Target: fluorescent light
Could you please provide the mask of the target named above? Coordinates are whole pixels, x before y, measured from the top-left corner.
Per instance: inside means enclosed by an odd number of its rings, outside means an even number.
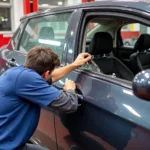
[[[48,40],[40,39],[39,40],[38,39],[39,43],[51,45],[56,46],[61,46],[61,42],[52,40]]]
[[[60,1],[59,0],[58,5],[63,5],[63,3],[64,2]]]
[[[73,53],[72,49],[69,49],[68,51],[71,55]]]
[[[6,1],[8,0],[4,0],[2,1]]]
[[[49,4],[41,4],[41,6],[45,7],[49,6]]]

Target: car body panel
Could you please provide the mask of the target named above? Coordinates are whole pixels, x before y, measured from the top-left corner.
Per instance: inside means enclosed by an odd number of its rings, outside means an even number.
[[[83,105],[77,113],[72,114],[68,115],[60,113],[60,116],[62,123],[69,131],[71,135],[74,139],[78,141],[77,143],[81,143],[85,149],[99,149],[102,147],[112,146],[116,149],[122,149],[131,147],[135,149],[139,149],[142,148],[136,145],[129,144],[133,142],[141,142],[142,146],[148,149],[150,148],[150,144],[147,143],[147,140],[142,140],[142,138],[147,139],[150,135],[147,135],[150,126],[149,119],[149,111],[150,103],[137,98],[132,92],[132,90],[115,85],[108,82],[103,81],[85,74],[83,74],[80,72],[73,72],[66,78],[76,81],[78,87],[82,93],[84,98],[83,101]],[[138,138],[132,139],[132,133],[134,137],[134,130],[136,131],[136,135],[138,135]],[[140,130],[144,130],[143,128],[144,126],[146,135],[140,132]],[[60,136],[62,132],[60,130],[58,136]],[[60,128],[60,122],[55,124],[59,124],[59,130]],[[60,82],[64,82],[62,79]],[[94,89],[100,89],[98,91]],[[99,141],[97,144],[97,140]],[[57,131],[57,125],[56,128]],[[65,140],[65,134],[64,137]]]

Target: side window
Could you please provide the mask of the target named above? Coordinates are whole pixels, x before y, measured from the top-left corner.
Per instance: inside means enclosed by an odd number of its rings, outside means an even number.
[[[134,47],[137,40],[141,34],[150,34],[150,27],[148,27],[144,25],[137,23],[133,24],[129,24],[125,25],[121,28],[121,35],[123,43],[123,46],[126,47]]]
[[[91,72],[96,73],[100,73],[113,78],[119,78],[123,80],[125,80],[132,81],[134,77],[134,74],[133,74],[128,62],[130,61],[130,52],[126,52],[122,54],[126,56],[127,54],[128,56],[126,60],[128,61],[124,61],[123,62],[121,57],[116,55],[116,50],[117,52],[121,49],[117,49],[116,44],[117,40],[116,36],[119,28],[122,24],[122,22],[128,22],[128,20],[120,19],[119,22],[117,18],[94,18],[92,19],[87,17],[87,23],[84,29],[84,34],[82,48],[82,52],[89,52],[92,56],[92,60],[87,64],[81,67],[81,69],[93,71]],[[128,30],[128,26],[124,26],[122,30]],[[88,30],[90,26],[91,30]],[[92,20],[88,20],[88,19],[90,19]]]
[[[71,11],[70,13],[65,13],[57,14],[46,16],[36,18],[29,20],[22,37],[19,50],[25,53],[26,53],[32,48],[39,45],[48,47],[50,48],[58,54],[61,59],[65,40],[66,31],[67,33],[68,23],[71,15]]]

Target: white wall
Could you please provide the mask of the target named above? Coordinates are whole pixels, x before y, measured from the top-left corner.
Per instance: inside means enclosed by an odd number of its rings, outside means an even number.
[[[135,25],[134,23],[134,31],[140,31],[140,24],[136,23]]]
[[[12,9],[13,14],[11,15],[13,15],[12,18],[13,19],[12,22],[12,26],[13,32],[17,29],[20,24],[20,18],[24,15],[23,0],[12,0],[12,7],[13,11]]]

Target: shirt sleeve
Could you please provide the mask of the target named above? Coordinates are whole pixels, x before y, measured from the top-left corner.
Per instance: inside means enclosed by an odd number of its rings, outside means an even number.
[[[76,91],[70,90],[69,90],[65,92],[61,91],[61,93],[59,97],[56,98],[58,99],[56,99],[49,105],[47,106],[53,108],[66,113],[71,113],[77,111],[78,105],[79,107],[78,101],[78,97],[75,92]]]
[[[15,88],[16,94],[21,97],[29,101],[39,105],[40,106],[47,106],[53,102],[56,98],[60,96],[61,92],[62,91],[60,91],[51,85],[50,85],[45,81],[44,81],[42,77],[35,72],[34,72],[25,71],[21,72],[16,81]]]

